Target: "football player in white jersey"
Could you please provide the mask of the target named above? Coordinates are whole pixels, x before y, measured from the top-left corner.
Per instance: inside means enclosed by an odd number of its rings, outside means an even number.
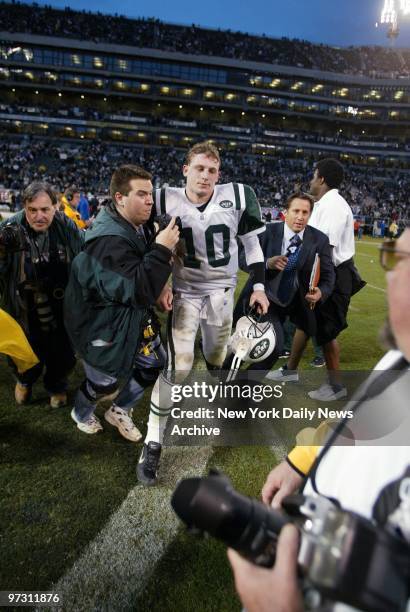
[[[217,185],[220,171],[220,159],[218,149],[208,142],[195,144],[188,152],[182,172],[186,180],[185,188],[164,187],[155,193],[156,214],[168,214],[181,220],[185,251],[184,258],[175,257],[172,279],[172,292],[169,287],[163,292],[160,302],[165,311],[173,309],[168,327],[168,361],[164,373],[157,379],[152,393],[147,435],[137,469],[138,480],[145,485],[155,484],[164,431],[172,405],[170,400],[172,383],[181,382],[193,366],[195,339],[199,326],[201,330],[203,354],[209,369],[220,369],[224,361],[231,331],[235,289],[238,269],[238,236],[244,247],[246,260],[254,279],[254,290],[250,299],[250,306],[255,305],[264,315],[270,306],[264,290],[264,258],[257,235],[265,230],[258,201],[254,192],[249,186],[238,183]]]

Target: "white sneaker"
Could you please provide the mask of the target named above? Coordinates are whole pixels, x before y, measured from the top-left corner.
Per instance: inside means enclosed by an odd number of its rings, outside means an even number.
[[[127,439],[134,442],[138,442],[142,437],[141,433],[132,421],[132,411],[128,412],[113,404],[105,413],[104,417],[106,421],[117,428],[122,436]]]
[[[319,389],[309,392],[308,396],[312,399],[320,401],[334,401],[343,398],[347,396],[347,390],[344,386],[339,390],[335,392],[333,388],[329,383],[324,383]]]
[[[266,378],[271,380],[285,382],[299,382],[299,375],[297,370],[289,370],[286,368],[282,367],[279,369],[270,371],[266,374]]]
[[[83,422],[79,421],[75,413],[75,408],[73,408],[71,412],[71,416],[73,420],[77,423],[77,428],[85,433],[92,434],[98,433],[98,432],[103,430],[101,423],[97,417],[93,413],[87,421]]]

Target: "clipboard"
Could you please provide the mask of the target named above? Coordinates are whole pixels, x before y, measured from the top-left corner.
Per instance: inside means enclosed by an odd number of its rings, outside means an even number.
[[[309,284],[309,293],[313,293],[314,288],[317,287],[320,279],[320,258],[318,254],[316,253],[310,277]],[[313,310],[316,304],[312,303],[310,305],[310,309]]]

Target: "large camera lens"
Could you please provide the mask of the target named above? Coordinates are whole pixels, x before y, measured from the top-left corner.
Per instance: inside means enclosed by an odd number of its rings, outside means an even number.
[[[9,224],[0,229],[0,245],[4,248],[6,252],[15,252],[19,251],[24,250],[26,243],[24,228],[16,224]]]
[[[234,490],[228,478],[213,472],[210,476],[203,478],[191,478],[181,481],[173,493],[171,504],[174,510],[189,528],[206,532],[220,540],[257,564],[268,567],[274,564],[277,537],[282,527],[289,522],[289,518],[268,508],[261,503],[240,494]]]

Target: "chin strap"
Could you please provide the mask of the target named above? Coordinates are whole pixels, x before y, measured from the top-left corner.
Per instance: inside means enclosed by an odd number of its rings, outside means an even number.
[[[227,382],[229,382],[235,379],[243,359],[246,355],[250,347],[251,339],[243,337],[237,341],[235,350],[235,354],[231,364],[231,366],[226,378]]]

